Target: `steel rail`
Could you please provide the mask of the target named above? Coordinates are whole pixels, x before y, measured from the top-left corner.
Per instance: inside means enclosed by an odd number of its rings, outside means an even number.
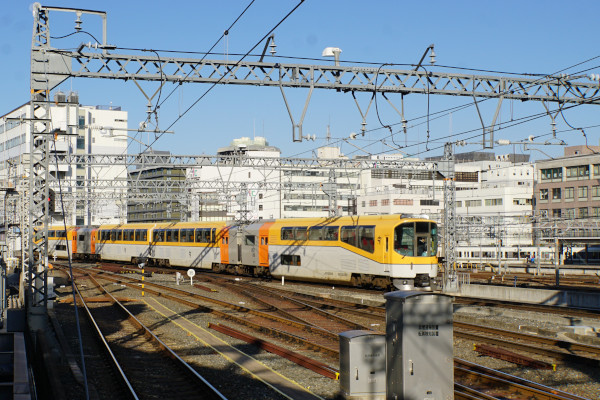
[[[270,296],[276,293],[275,297],[279,297],[293,304],[316,313],[327,318],[337,321],[348,326],[349,329],[360,330],[371,330],[369,328],[353,322],[347,319],[321,309],[305,302],[294,299],[287,294],[281,294],[266,288],[251,284],[236,281],[222,280],[217,277],[216,281],[225,282],[228,288],[233,288],[236,292],[253,299],[253,300],[270,307],[273,307],[290,319],[295,319],[306,324],[315,325],[308,321],[307,321],[264,300],[260,299],[252,293],[246,291],[241,287],[251,288],[252,291],[257,291]],[[237,289],[236,286],[242,286]]]
[[[515,332],[461,322],[454,321],[454,327],[457,328],[481,331],[498,336],[510,337],[528,342],[533,342],[555,347],[567,351],[584,353],[585,354],[593,354],[600,357],[600,347],[589,345],[570,342],[523,333]],[[600,364],[600,359],[596,359],[580,356],[582,357]],[[567,355],[575,355],[570,353]]]
[[[337,335],[324,329],[284,318],[278,317],[268,313],[255,310],[235,304],[189,292],[181,289],[174,288],[145,281],[143,281],[147,292],[149,287],[154,287],[163,290],[165,290],[195,299],[215,304],[237,311],[253,315],[295,327],[312,333],[321,335],[327,338],[337,340]],[[109,280],[116,279],[115,282],[121,283],[133,288],[138,288],[132,283],[124,282],[120,279],[104,277],[102,277]],[[120,276],[120,278],[142,283],[141,281],[132,277],[126,277]],[[164,293],[157,291],[156,293],[160,296],[167,297]],[[176,299],[174,296],[170,299]]]
[[[117,306],[126,314],[128,319],[136,326],[143,331],[145,336],[149,338],[153,342],[169,357],[175,361],[176,365],[193,378],[195,383],[199,385],[203,390],[203,395],[207,396],[206,399],[223,400],[228,400],[225,396],[220,393],[218,389],[209,382],[193,368],[178,355],[137,318],[101,284],[92,276],[88,274],[88,278],[109,298],[111,303]]]
[[[559,400],[587,400],[579,396],[556,389],[528,380],[504,373],[500,371],[491,369],[468,361],[457,358],[454,359],[455,368],[459,368],[462,370],[467,370],[479,373],[485,376],[497,377],[507,382],[518,384],[524,387],[529,387],[543,392],[542,395],[548,397],[532,397],[538,400],[546,399]]]
[[[294,334],[270,327],[252,322],[246,318],[237,317],[228,313],[204,306],[194,302],[168,294],[160,290],[155,290],[148,287],[153,285],[162,290],[172,290],[183,295],[194,298],[194,294],[165,286],[150,284],[145,280],[145,287],[143,290],[148,293],[183,304],[191,308],[214,314],[219,317],[230,320],[241,325],[247,326],[257,331],[267,331],[276,336],[288,341],[297,343],[332,357],[338,357],[338,350],[308,340]],[[337,341],[337,336],[312,326],[296,323],[283,318],[277,318],[265,313],[253,312],[252,314],[262,318],[269,317],[268,319],[279,323],[285,323],[318,335],[331,337],[335,336]],[[138,283],[134,284],[125,282],[121,279],[114,278],[102,273],[94,272],[103,279],[116,283],[123,284],[133,289],[140,291],[142,290]],[[126,278],[133,281],[142,283],[141,281],[131,278]],[[235,306],[245,310],[250,310],[243,307]]]
[[[488,376],[493,375],[497,375],[506,381],[511,381],[516,382],[524,387],[531,386],[539,391],[537,399],[541,399],[562,400],[566,399],[575,400],[585,400],[580,397],[539,384],[493,370],[487,368],[476,364],[471,363],[455,358],[455,364],[464,369],[470,369],[479,374],[484,374]],[[182,299],[178,299],[155,290],[146,289],[147,292],[153,292],[160,296],[167,298],[171,298],[176,301],[196,307],[203,307]],[[485,394],[464,394],[459,390],[456,394],[457,398],[480,399],[488,399]],[[119,280],[111,278],[99,273],[100,278],[115,282],[119,282]],[[335,350],[329,349],[331,355],[339,356],[339,350]],[[141,290],[141,288],[129,284],[128,286]],[[477,393],[472,390],[471,393]],[[128,279],[134,280],[132,277]],[[457,375],[455,371],[455,376]],[[513,384],[509,382],[508,384]]]
[[[88,307],[84,298],[76,284],[74,284],[75,290],[85,310],[88,319],[93,326],[98,338],[102,343],[108,355],[111,360],[111,364],[115,369],[120,379],[122,384],[124,384],[132,398],[137,400],[139,398],[136,392],[117,359],[105,337]]]
[[[600,318],[600,310],[577,308],[553,305],[539,304],[526,304],[514,302],[506,300],[484,299],[471,297],[457,296],[455,299],[455,303],[482,306],[489,306],[509,308],[527,311],[546,313],[561,314],[568,315],[569,317],[576,316],[596,319]]]
[[[285,358],[299,365],[309,369],[331,379],[338,380],[339,378],[339,371],[325,364],[292,351],[288,350],[276,345],[226,326],[221,324],[215,324],[209,323],[208,327],[227,335],[244,341],[254,345],[262,349]]]

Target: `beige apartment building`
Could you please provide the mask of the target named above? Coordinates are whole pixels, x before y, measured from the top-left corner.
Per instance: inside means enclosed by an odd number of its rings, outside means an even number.
[[[600,146],[577,146],[565,147],[564,156],[559,158],[538,161],[536,165],[538,170],[537,179],[534,190],[535,198],[535,209],[539,216],[553,219],[566,220],[589,218],[600,218]]]

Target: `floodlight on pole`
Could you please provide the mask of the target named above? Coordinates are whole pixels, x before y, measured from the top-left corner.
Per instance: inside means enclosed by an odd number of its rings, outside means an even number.
[[[323,50],[322,55],[324,57],[334,57],[336,67],[337,66],[339,66],[339,60],[340,54],[342,51],[340,48],[336,47],[327,47]]]

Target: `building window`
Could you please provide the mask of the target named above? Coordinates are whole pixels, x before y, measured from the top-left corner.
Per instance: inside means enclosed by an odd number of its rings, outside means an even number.
[[[542,181],[547,180],[554,180],[554,179],[558,180],[562,179],[562,169],[560,166],[559,168],[555,168],[541,169],[541,179]]]
[[[578,199],[582,200],[587,200],[588,196],[588,187],[586,186],[582,186],[578,187]]]
[[[561,209],[553,209],[552,212],[552,217],[555,218],[560,218],[561,216]]]
[[[394,199],[393,204],[396,205],[407,205],[412,206],[413,204],[413,200],[411,199]]]
[[[362,207],[366,207],[366,201],[362,201],[361,204]]]
[[[456,207],[458,208],[462,207],[462,201],[456,201]]]
[[[595,217],[600,217],[600,207],[593,207],[592,210],[592,216]]]
[[[465,207],[480,207],[482,204],[481,200],[465,200]]]
[[[420,205],[423,206],[439,206],[439,202],[438,200],[422,199],[424,200],[420,200]]]
[[[594,164],[593,167],[593,173],[595,177],[600,177],[600,164]]]
[[[548,189],[540,189],[540,200],[548,200]]]
[[[592,197],[595,199],[600,198],[600,185],[596,185],[592,186]]]
[[[262,211],[263,210],[263,206],[261,203],[258,207],[259,211]]]
[[[513,201],[513,205],[531,205],[532,203],[532,199],[526,198],[514,198]]]
[[[85,138],[83,137],[78,136],[76,140],[76,145],[77,149],[81,149],[81,150],[85,149]]]
[[[560,200],[561,198],[561,188],[552,188],[552,199],[555,200]]]
[[[390,202],[390,200],[388,199],[382,199],[381,205],[384,206],[389,206]]]
[[[582,207],[578,209],[578,217],[581,218],[587,218],[589,216],[588,213],[588,208],[586,207]]]
[[[565,217],[568,218],[575,218],[575,209],[573,208],[568,208],[566,209],[565,210]]]
[[[566,187],[564,191],[564,196],[565,200],[573,200],[574,198],[574,187]]]
[[[369,202],[369,206],[373,207],[376,206],[377,206],[377,200],[370,200]]]
[[[578,165],[580,166],[576,166],[568,167],[566,169],[566,175],[567,179],[584,179],[589,178],[589,165]]]
[[[499,198],[495,199],[485,199],[485,206],[498,206],[503,204],[502,198]]]
[[[263,194],[261,193],[259,193],[258,197],[260,198],[258,199],[263,199]]]
[[[79,116],[78,119],[78,128],[81,129],[85,128],[85,116]]]

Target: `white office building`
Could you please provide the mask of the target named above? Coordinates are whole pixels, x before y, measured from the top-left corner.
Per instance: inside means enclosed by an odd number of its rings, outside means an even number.
[[[334,177],[329,169],[312,166],[308,168],[298,168],[277,160],[281,158],[279,149],[269,145],[265,138],[259,137],[252,139],[245,137],[234,140],[229,146],[218,149],[217,156],[249,157],[254,159],[249,167],[218,165],[210,165],[192,168],[188,172],[188,178],[194,190],[190,220],[257,219],[306,217],[329,217],[331,181],[337,188],[337,208],[339,215],[346,215],[352,207],[360,177],[359,172],[337,170]],[[334,159],[343,157],[338,147],[325,147],[318,149],[317,155],[318,159]]]
[[[114,186],[115,181],[127,179],[126,167],[116,165],[96,166],[72,165],[49,165],[49,174],[59,179],[51,181],[51,188],[55,193],[55,206],[52,214],[52,224],[62,224],[63,208],[67,225],[80,225],[124,222],[126,202],[126,185]],[[50,136],[50,152],[66,154],[127,154],[127,112],[113,106],[81,106],[76,93],[64,94],[59,92],[55,96],[55,101],[50,108],[51,130],[57,132],[57,136]],[[29,163],[31,106],[25,104],[0,117],[0,182],[6,187],[27,188]]]

